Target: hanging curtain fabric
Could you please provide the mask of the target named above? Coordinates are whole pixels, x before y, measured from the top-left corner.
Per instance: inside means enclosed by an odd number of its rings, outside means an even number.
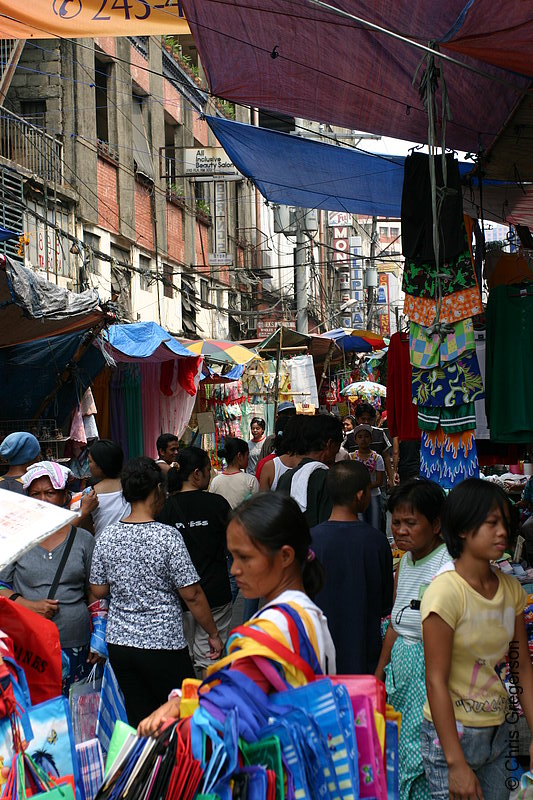
[[[123,372],[127,367],[123,364],[119,364],[112,375],[110,383],[110,425],[111,439],[123,448],[125,460],[130,459],[126,427],[123,390]]]
[[[140,366],[141,384],[142,426],[144,455],[157,459],[158,455],[156,445],[157,438],[161,432],[160,409],[159,397],[160,365],[157,363],[143,363]]]
[[[111,438],[110,414],[110,391],[111,371],[111,367],[105,367],[96,377],[91,385],[93,395],[97,410],[97,421],[99,433],[101,438]]]
[[[123,385],[123,390],[126,432],[128,443],[129,458],[134,458],[143,455],[143,432],[141,423],[142,415],[141,388],[141,379],[139,365],[127,365],[124,376]]]

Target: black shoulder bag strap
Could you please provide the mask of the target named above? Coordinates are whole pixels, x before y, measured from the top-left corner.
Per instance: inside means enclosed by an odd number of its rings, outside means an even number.
[[[59,585],[65,566],[72,548],[77,531],[77,527],[72,526],[66,545],[48,594],[47,599],[51,600],[55,598],[55,594]]]

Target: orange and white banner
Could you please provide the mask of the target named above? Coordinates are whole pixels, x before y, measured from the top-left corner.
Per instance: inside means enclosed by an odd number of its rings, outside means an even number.
[[[17,0],[0,0],[0,38],[33,39],[66,37],[71,38],[174,34],[190,34],[180,0]]]

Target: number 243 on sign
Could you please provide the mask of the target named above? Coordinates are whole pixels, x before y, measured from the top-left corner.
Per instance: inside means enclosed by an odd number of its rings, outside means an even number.
[[[178,16],[182,17],[184,16],[181,4],[181,0],[159,0],[156,3],[151,0],[132,0],[132,3],[127,0],[102,0],[101,4],[99,9],[93,17],[93,20],[100,21],[107,21],[111,19],[110,12],[122,11],[126,20],[133,19],[140,20],[144,20],[148,18],[152,11],[174,8],[178,11]]]

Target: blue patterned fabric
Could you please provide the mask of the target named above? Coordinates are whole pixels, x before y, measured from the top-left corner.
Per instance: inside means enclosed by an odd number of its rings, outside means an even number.
[[[483,384],[476,352],[470,350],[456,360],[431,369],[412,368],[412,388],[413,402],[419,406],[434,407],[451,407],[471,403],[484,397]]]

